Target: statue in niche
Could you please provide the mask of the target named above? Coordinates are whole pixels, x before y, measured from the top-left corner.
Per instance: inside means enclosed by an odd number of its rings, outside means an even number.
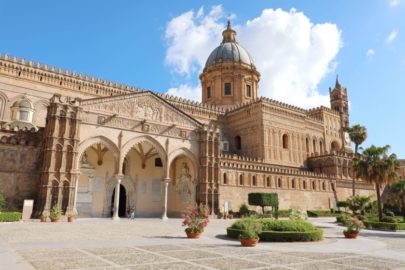
[[[192,178],[189,172],[189,168],[186,162],[183,162],[181,171],[180,175],[176,180],[176,190],[182,202],[188,202],[192,201],[194,192],[193,193],[194,182],[193,184]]]

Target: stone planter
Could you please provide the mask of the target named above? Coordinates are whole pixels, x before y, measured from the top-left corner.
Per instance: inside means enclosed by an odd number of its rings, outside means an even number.
[[[358,231],[343,231],[343,233],[345,237],[346,238],[350,239],[354,239],[357,238],[357,237],[359,233]]]
[[[60,218],[50,218],[51,220],[51,222],[59,222]]]
[[[70,222],[74,222],[75,221],[75,217],[73,216],[68,216],[67,221]]]
[[[46,222],[47,221],[47,217],[45,216],[41,216],[40,218],[40,222]]]
[[[193,232],[188,232],[186,231],[187,236],[188,238],[197,239],[200,237],[201,233]]]
[[[257,245],[258,240],[256,239],[240,239],[241,245],[245,247],[253,247]]]

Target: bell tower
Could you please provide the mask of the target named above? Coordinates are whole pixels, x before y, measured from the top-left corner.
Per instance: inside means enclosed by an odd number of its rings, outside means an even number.
[[[341,125],[342,129],[346,130],[349,126],[348,100],[347,92],[347,88],[341,86],[337,75],[335,86],[333,90],[329,87],[330,97],[331,109],[336,111],[339,112],[341,119]]]
[[[237,33],[232,27],[229,20],[227,26],[222,34],[223,39],[220,45],[212,51],[207,60],[200,78],[202,89],[202,102],[215,105],[221,107],[226,108],[258,98],[258,83],[260,79],[260,74],[257,70],[250,55],[236,40]]]

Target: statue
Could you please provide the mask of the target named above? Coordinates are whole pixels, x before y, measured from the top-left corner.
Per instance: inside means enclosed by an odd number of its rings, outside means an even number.
[[[193,200],[194,190],[193,192],[194,187],[194,183],[193,183],[191,175],[190,175],[188,166],[186,162],[183,162],[181,171],[180,175],[176,180],[176,190],[180,197],[182,202],[189,202]]]

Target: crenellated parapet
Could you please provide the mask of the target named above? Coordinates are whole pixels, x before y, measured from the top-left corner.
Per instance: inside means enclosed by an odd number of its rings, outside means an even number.
[[[353,154],[343,151],[335,151],[331,150],[333,151],[320,153],[311,154],[308,158],[308,165],[309,169],[315,172],[322,173],[332,174],[336,175],[340,179],[352,179],[352,166]]]

